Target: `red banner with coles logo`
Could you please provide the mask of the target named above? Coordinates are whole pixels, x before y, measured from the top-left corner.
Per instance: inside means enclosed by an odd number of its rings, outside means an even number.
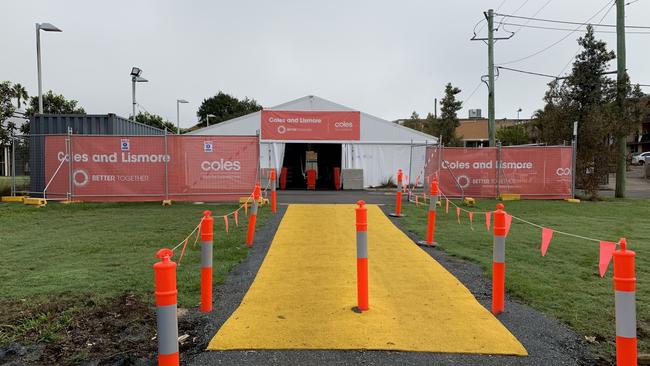
[[[293,111],[263,110],[261,114],[261,138],[267,140],[360,140],[360,112],[356,111],[351,112],[343,111]]]
[[[499,193],[519,194],[526,198],[555,199],[571,198],[572,192],[572,148],[559,146],[547,147],[502,147],[499,160],[497,148],[447,148],[441,149],[429,148],[427,154],[426,175],[433,177],[438,170],[438,154],[442,152],[439,184],[444,195],[451,196],[490,197],[497,197],[497,179]]]
[[[70,136],[69,142],[67,136],[46,136],[45,141],[45,174],[47,186],[46,197],[65,197],[69,194],[75,199],[83,201],[142,201],[167,199],[193,201],[236,201],[241,196],[248,196],[253,190],[258,172],[259,148],[257,137],[251,136],[134,136],[127,137],[111,136]],[[71,152],[72,162],[68,162],[68,151]]]

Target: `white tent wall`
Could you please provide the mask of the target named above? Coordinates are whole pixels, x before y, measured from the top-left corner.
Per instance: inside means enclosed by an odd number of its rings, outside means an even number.
[[[409,169],[411,173],[408,180],[415,184],[417,175],[422,175],[425,159],[422,148],[413,147],[413,155],[411,155],[411,145],[381,144],[343,144],[342,149],[343,169],[363,169],[364,187],[376,187],[381,185],[386,182],[391,178],[393,183],[397,183],[396,173],[398,169],[402,169],[405,175],[409,175]]]
[[[261,142],[260,147],[260,164],[261,168],[275,168],[279,175],[283,163],[284,157],[285,147],[285,143],[271,142],[273,143],[265,142]]]

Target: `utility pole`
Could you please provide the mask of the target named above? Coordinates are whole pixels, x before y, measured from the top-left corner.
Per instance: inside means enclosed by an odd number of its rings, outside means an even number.
[[[625,35],[625,2],[621,0],[616,0],[617,14],[616,20],[617,40],[617,102],[619,109],[619,124],[624,124],[625,112],[625,104],[626,58]],[[615,197],[620,198],[625,198],[626,176],[626,137],[622,132],[617,135],[617,163],[616,174]]]
[[[493,21],[494,17],[493,10],[489,9],[487,13],[488,43],[488,96],[488,124],[489,146],[494,148],[495,144],[495,114],[494,83],[494,34]]]
[[[434,118],[437,119],[437,98],[434,98]]]

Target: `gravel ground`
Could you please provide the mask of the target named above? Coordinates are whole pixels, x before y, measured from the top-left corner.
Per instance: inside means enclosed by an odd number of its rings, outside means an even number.
[[[529,357],[449,354],[411,352],[319,350],[262,350],[190,352],[182,356],[188,365],[324,365],[342,365],[357,364],[380,365],[524,365],[591,365],[596,363],[589,353],[582,338],[557,321],[506,296],[506,311],[497,317],[522,343],[529,353]],[[213,313],[205,318],[204,325],[196,342],[204,348],[217,330],[236,309],[251,284],[266,254],[287,206],[279,205],[278,214],[256,233],[254,247],[247,258],[231,272],[224,283],[215,288],[215,304]],[[454,258],[437,249],[422,248],[464,283],[479,301],[489,309],[490,301],[491,281],[483,275],[482,269],[478,265]],[[280,202],[299,203],[303,202],[342,203],[351,203],[363,198],[370,203],[390,203],[390,197],[378,192],[282,192],[279,198]],[[415,235],[407,233],[413,240]]]

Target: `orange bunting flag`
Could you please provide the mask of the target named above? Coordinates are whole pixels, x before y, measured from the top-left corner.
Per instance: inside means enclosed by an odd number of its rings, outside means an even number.
[[[485,213],[485,222],[487,230],[488,231],[490,231],[491,217],[491,211],[490,213],[489,211]]]
[[[542,228],[542,233],[541,252],[542,256],[545,256],[548,248],[550,244],[553,234],[554,230],[546,228]]]
[[[183,244],[179,260],[178,261],[178,262],[179,267],[184,254],[188,241],[188,238],[186,238]]]
[[[416,206],[419,206],[419,200],[417,194],[415,197],[415,202]]]
[[[445,208],[447,215],[449,211],[449,201],[450,200],[446,199],[446,208]]]
[[[202,227],[201,223],[202,223],[203,219],[201,219],[201,222],[199,225],[198,229],[195,231],[197,231],[195,239],[195,244],[198,240],[199,236],[201,233],[201,225]]]
[[[600,277],[603,277],[606,271],[616,248],[616,243],[604,241],[600,241],[600,248],[599,263]]]
[[[225,228],[226,233],[228,234],[229,230],[228,216],[226,215],[224,215],[223,218],[224,218]]]
[[[238,210],[234,211],[234,217],[236,226],[238,227]]]
[[[473,221],[473,212],[470,211],[469,214],[469,218],[471,224]]]
[[[457,216],[458,224],[460,224],[460,215],[461,209],[458,207],[456,207],[456,212]]]
[[[508,214],[507,213],[505,218],[506,230],[506,236],[508,235],[511,225],[512,220],[512,216]]]

